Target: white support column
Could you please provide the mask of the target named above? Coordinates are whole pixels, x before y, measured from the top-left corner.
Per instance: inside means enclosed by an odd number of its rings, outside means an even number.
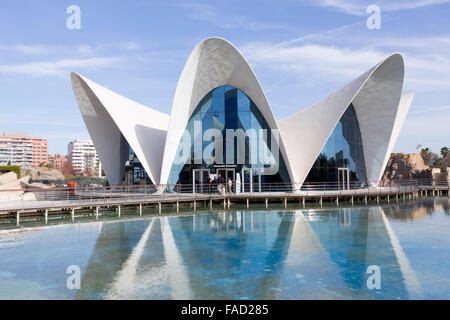
[[[266,209],[268,209],[268,197],[267,199],[266,197],[265,202]]]
[[[99,208],[100,207],[96,206],[95,211],[96,220],[98,220],[99,212]]]
[[[212,199],[210,199],[209,202],[210,206],[210,210],[214,209],[213,208]]]
[[[247,209],[249,209],[249,197],[248,199],[247,197],[246,202]]]
[[[117,209],[118,215],[119,219],[121,216],[121,207],[119,204]]]
[[[16,213],[16,226],[19,227],[20,223],[20,213],[18,210]]]
[[[196,203],[196,199],[195,201],[194,199],[193,204],[194,211],[196,211],[196,206],[197,208]]]
[[[139,215],[142,216],[142,203],[140,203],[139,206]]]
[[[158,202],[158,213],[161,214],[162,210],[162,206],[161,202]]]
[[[176,212],[179,213],[179,201],[177,201],[176,204]]]
[[[49,223],[48,222],[48,209],[46,209],[44,214],[45,216],[45,224]]]
[[[287,208],[287,198],[284,198],[284,207]]]
[[[73,223],[75,218],[74,212],[75,214],[75,208],[72,208],[71,211],[71,217]]]

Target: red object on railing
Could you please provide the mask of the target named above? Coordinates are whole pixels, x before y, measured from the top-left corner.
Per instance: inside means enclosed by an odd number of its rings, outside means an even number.
[[[77,185],[77,183],[73,181],[70,181],[67,183],[69,194],[74,194],[75,188]]]

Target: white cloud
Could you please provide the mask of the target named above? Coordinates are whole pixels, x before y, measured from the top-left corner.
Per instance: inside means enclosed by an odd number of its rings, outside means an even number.
[[[52,50],[51,49],[50,47],[51,46],[38,44],[39,45],[29,45],[18,44],[14,45],[0,45],[0,50],[3,51],[16,52],[28,55],[36,55],[45,54]]]
[[[421,49],[424,48],[433,50],[437,43],[446,43],[450,49],[450,39],[442,37],[412,39],[404,44],[408,46],[419,46],[421,50],[411,51],[401,47],[402,40],[389,39],[393,43],[399,43],[395,50],[391,50],[385,45],[378,45],[377,41],[368,46],[357,49],[345,46],[337,46],[311,43],[303,41],[290,41],[279,44],[272,44],[264,42],[254,42],[243,45],[240,49],[252,64],[256,66],[261,65],[265,68],[269,68],[273,70],[297,74],[297,76],[321,82],[324,78],[328,81],[331,77],[337,81],[348,81],[353,79],[381,61],[393,52],[400,50],[404,57],[406,69],[405,76],[405,82],[411,90],[429,91],[450,88],[450,57],[444,54],[445,50],[440,53]],[[439,48],[443,48],[442,44]]]
[[[248,18],[243,16],[239,16],[227,17],[221,12],[219,13],[213,6],[204,4],[196,3],[183,3],[175,5],[189,10],[188,18],[194,20],[203,21],[211,24],[217,27],[222,28],[236,28],[245,29],[253,31],[257,31],[267,29],[285,29],[288,27],[283,25],[266,23],[252,20]]]
[[[311,2],[312,5],[331,8],[337,11],[353,15],[361,16],[366,14],[367,7],[372,4],[376,4],[380,7],[382,11],[398,11],[423,7],[432,5],[448,3],[450,2],[450,0],[412,0],[408,1],[394,0],[384,0],[380,1],[366,0],[316,0]]]
[[[19,64],[4,65],[0,65],[0,74],[16,74],[27,75],[36,77],[49,76],[56,76],[67,77],[70,72],[74,70],[87,69],[95,69],[112,66],[120,60],[116,57],[92,57],[94,58],[78,59],[64,59],[56,61],[42,61]]]
[[[386,56],[384,52],[373,50],[356,50],[313,44],[307,44],[291,47],[271,45],[267,43],[260,43],[250,43],[241,47],[243,54],[254,64],[261,64],[272,69],[298,73],[305,76],[335,76],[344,78],[355,77],[376,64]]]

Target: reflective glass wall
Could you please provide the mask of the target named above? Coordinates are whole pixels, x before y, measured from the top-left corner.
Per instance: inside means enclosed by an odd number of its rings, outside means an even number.
[[[261,182],[269,182],[286,183],[290,182],[287,169],[278,147],[274,140],[276,147],[272,149],[272,135],[271,130],[266,121],[256,106],[243,91],[231,86],[222,86],[213,90],[204,97],[194,111],[185,129],[189,132],[191,138],[190,145],[191,159],[183,163],[174,163],[171,169],[168,184],[193,184],[193,169],[209,169],[211,174],[217,173],[217,169],[224,168],[234,169],[235,175],[239,174],[242,181],[242,168],[258,168],[261,175]],[[239,145],[237,137],[234,140],[234,155],[230,164],[230,157],[227,153],[226,129],[243,130],[254,129],[253,134],[245,137],[245,143]],[[223,154],[218,162],[215,151],[210,154],[204,150],[215,139],[202,136],[210,128],[218,129],[222,133],[223,141]],[[201,152],[195,152],[194,141],[201,141]],[[277,167],[277,173],[267,175],[269,167]],[[241,151],[245,156],[243,163],[239,163],[238,157]],[[177,151],[177,157],[184,152],[181,142]],[[252,160],[251,154],[255,155],[255,150],[257,154],[257,161]],[[194,127],[201,124],[201,131],[196,131]],[[260,157],[261,151],[270,157]],[[265,129],[265,134],[261,134],[260,129]]]
[[[349,175],[349,179],[352,183],[352,187],[363,186],[367,180],[366,175],[366,170],[360,131],[355,111],[352,103],[347,109],[339,121],[319,155],[315,162],[306,179],[303,185],[321,182],[329,182],[333,183],[338,182],[338,168],[348,168]]]

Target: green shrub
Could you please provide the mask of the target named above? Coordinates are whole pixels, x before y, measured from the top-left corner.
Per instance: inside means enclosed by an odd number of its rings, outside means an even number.
[[[21,175],[20,170],[20,166],[14,165],[8,165],[6,166],[0,166],[0,174],[3,173],[11,172],[15,172],[17,176],[18,179],[20,179]]]

